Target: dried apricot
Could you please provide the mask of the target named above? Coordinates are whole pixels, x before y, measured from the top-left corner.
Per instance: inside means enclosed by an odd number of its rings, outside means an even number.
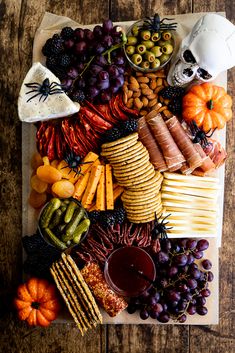
[[[39,193],[34,190],[31,190],[30,195],[28,200],[30,205],[34,208],[36,209],[40,208],[46,203],[47,199],[47,194],[45,193]]]
[[[47,189],[48,185],[49,184],[45,182],[40,179],[39,179],[37,175],[35,175],[31,177],[31,185],[32,189],[33,189],[39,193],[44,193]]]
[[[55,182],[52,186],[52,192],[58,196],[58,197],[63,198],[68,198],[72,196],[74,192],[75,189],[73,184],[70,181],[66,180],[62,180]]]
[[[57,167],[59,163],[59,161],[57,160],[53,160],[50,164],[52,167],[57,168]]]
[[[43,161],[41,155],[37,152],[38,153],[34,153],[31,159],[31,166],[33,170],[36,170],[39,166],[43,165]]]
[[[47,183],[52,184],[62,179],[62,174],[55,168],[49,165],[44,165],[37,168],[37,174],[38,178]]]
[[[68,179],[72,178],[77,174],[70,168],[69,168],[67,163],[65,163],[67,162],[63,160],[61,161],[60,161],[57,167],[57,168],[61,173],[63,178]]]

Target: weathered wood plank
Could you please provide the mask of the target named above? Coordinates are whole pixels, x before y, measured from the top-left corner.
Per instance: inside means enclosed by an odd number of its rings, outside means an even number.
[[[219,325],[202,327],[204,326],[190,327],[190,352],[193,353],[205,351],[209,353],[220,352],[226,353],[234,351],[235,346],[234,323],[233,299],[234,285],[232,264],[234,261],[234,256],[231,245],[233,243],[234,225],[235,218],[234,213],[235,202],[234,193],[234,186],[235,178],[234,174],[235,144],[235,126],[234,119],[227,124],[226,149],[228,153],[228,158],[226,162],[225,185],[224,213],[223,232],[222,245],[220,253],[220,318]],[[217,1],[204,2],[193,0],[193,12],[225,11],[228,19],[235,24],[235,5],[234,1],[227,1],[223,2]],[[235,97],[235,69],[228,71],[228,93]],[[235,108],[235,103],[233,100],[233,112]]]

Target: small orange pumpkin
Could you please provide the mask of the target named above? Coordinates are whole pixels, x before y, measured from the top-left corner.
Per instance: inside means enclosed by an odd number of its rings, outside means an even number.
[[[18,312],[18,316],[20,320],[26,320],[30,326],[41,326],[45,327],[50,325],[51,321],[55,320],[57,316],[60,309],[60,303],[59,299],[57,295],[57,291],[56,286],[43,279],[34,278],[30,278],[26,283],[19,286],[17,290],[17,296],[14,300],[14,304]]]
[[[215,128],[222,129],[225,125],[226,122],[232,118],[232,98],[226,92],[223,87],[216,86],[210,83],[204,83],[202,84],[193,86],[189,91],[183,98],[183,108],[182,115],[185,121],[190,123],[194,120],[198,126],[202,128],[206,133],[210,130]]]

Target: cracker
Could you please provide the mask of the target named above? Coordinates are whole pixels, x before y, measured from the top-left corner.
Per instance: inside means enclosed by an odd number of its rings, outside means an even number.
[[[100,323],[102,323],[102,316],[94,298],[90,290],[83,277],[76,264],[73,260],[70,255],[65,256],[67,255],[62,254],[62,258],[66,256],[66,258],[70,264],[81,285],[86,295],[89,299],[92,304],[94,310],[98,318]]]
[[[127,176],[135,174],[139,174],[137,173],[139,172],[150,166],[152,166],[153,167],[151,163],[148,161],[145,162],[138,165],[137,166],[133,165],[135,167],[131,169],[127,168],[125,170],[122,168],[119,169],[121,170],[114,171],[114,175],[118,178],[120,177]]]
[[[144,191],[135,191],[137,192],[126,190],[122,193],[121,197],[124,201],[133,200],[133,201],[138,200],[150,199],[156,196],[158,193],[160,189],[160,185],[159,187],[154,187],[148,190]]]
[[[145,164],[139,169],[133,171],[129,173],[123,172],[122,174],[118,174],[118,176],[115,172],[114,175],[118,181],[125,181],[125,180],[129,181],[133,179],[141,176],[151,170],[154,171],[154,168],[152,164],[150,163],[146,164],[145,166]]]
[[[86,329],[84,330],[78,319],[76,314],[74,310],[71,306],[67,298],[67,294],[64,290],[62,286],[61,280],[58,279],[57,274],[52,265],[52,266],[50,269],[50,271],[58,289],[65,302],[68,309],[74,320],[82,335],[83,336]]]
[[[128,160],[132,159],[136,156],[144,156],[149,153],[148,152],[147,150],[143,145],[140,150],[137,152],[134,151],[134,152],[125,153],[125,150],[122,155],[117,157],[113,156],[113,158],[109,158],[108,160],[109,160],[111,164],[114,164],[114,166],[119,163],[124,162]]]
[[[157,194],[155,195],[154,195],[150,198],[151,197],[144,199],[141,198],[137,199],[133,199],[125,200],[127,199],[122,199],[124,205],[128,207],[129,205],[129,207],[133,205],[133,207],[137,206],[145,205],[149,205],[160,199],[159,198]]]
[[[122,166],[125,166],[133,163],[134,162],[138,161],[146,157],[148,157],[148,161],[149,159],[149,155],[147,151],[148,150],[144,151],[140,154],[134,155],[129,158],[126,158],[126,159],[122,161],[112,162],[112,164],[113,168],[117,170],[118,168],[122,168]]]
[[[127,187],[133,187],[134,189],[135,185],[138,189],[138,185],[143,183],[151,179],[155,176],[155,170],[153,169],[150,170],[144,173],[140,176],[129,179],[125,181],[118,180],[119,185]]]
[[[140,219],[132,218],[133,217],[128,217],[129,221],[133,223],[145,223],[155,220],[155,212],[152,212],[154,213],[150,213],[152,214],[146,217],[144,217]]]
[[[158,173],[160,172],[156,172],[154,176],[150,179],[146,181],[140,183],[136,186],[131,187],[130,185],[129,190],[137,190],[135,189],[144,190],[149,189],[149,186],[153,185],[158,181],[161,183],[163,179],[162,175],[159,179],[159,175]],[[159,180],[160,178],[160,181]]]
[[[118,157],[118,156],[123,154],[124,153],[128,153],[133,151],[137,151],[141,149],[143,146],[143,144],[139,141],[137,142],[134,143],[136,144],[127,145],[129,144],[121,145],[119,146],[121,147],[114,149],[114,148],[109,150],[109,151],[102,150],[102,151],[100,154],[108,159],[111,157],[115,156]]]
[[[115,141],[110,142],[102,144],[102,149],[106,149],[128,142],[126,141],[137,140],[138,138],[138,133],[136,132],[137,133],[133,133],[125,137],[123,137]]]
[[[121,170],[124,171],[130,171],[135,169],[139,167],[148,162],[150,163],[149,161],[149,157],[148,155],[146,156],[141,159],[140,160],[129,163],[126,164],[128,165],[122,166],[121,165]],[[113,169],[118,172],[120,171],[120,167],[115,167],[115,165]]]
[[[161,201],[160,201],[146,208],[147,207],[140,208],[136,208],[136,209],[132,207],[128,208],[125,207],[126,213],[127,211],[127,216],[139,217],[145,215],[152,213],[150,212],[155,212],[159,210],[161,207]]]

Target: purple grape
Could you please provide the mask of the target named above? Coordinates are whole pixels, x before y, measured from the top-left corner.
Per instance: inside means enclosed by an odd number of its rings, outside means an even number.
[[[163,311],[163,307],[160,303],[156,303],[156,304],[152,306],[152,309],[159,314]]]
[[[179,317],[178,318],[178,322],[183,323],[187,320],[187,316],[184,314],[183,314]]]
[[[168,270],[167,272],[168,276],[168,277],[172,277],[176,275],[178,272],[178,268],[175,266],[171,266]]]
[[[120,75],[120,76],[114,79],[113,81],[113,85],[114,85],[120,88],[123,86],[124,82],[124,76]]]
[[[167,287],[168,283],[167,279],[166,278],[162,278],[160,281],[160,283],[163,288]]]
[[[190,266],[190,270],[193,269],[197,269],[198,267],[199,266],[195,263],[192,263]]]
[[[114,37],[113,40],[113,45],[118,44],[120,44],[122,42],[121,37]]]
[[[113,84],[112,84],[109,89],[109,91],[111,94],[112,95],[116,93],[117,93],[120,88],[119,85]]]
[[[210,270],[212,266],[212,264],[210,260],[208,259],[206,259],[202,261],[202,267],[206,270]]]
[[[211,291],[208,289],[203,289],[200,293],[202,297],[209,297],[211,295]]]
[[[197,313],[202,316],[206,315],[208,311],[206,307],[204,306],[201,306],[197,307]]]
[[[165,303],[163,299],[160,299],[159,302],[162,306],[164,312],[165,310],[165,313],[168,309],[168,306],[166,302]]]
[[[191,278],[190,277],[187,281],[187,285],[190,289],[194,289],[197,288],[198,283],[197,282],[195,279]]]
[[[187,265],[192,265],[190,264],[194,263],[195,258],[194,257],[191,253],[187,255],[188,260],[187,261]]]
[[[199,251],[203,251],[207,249],[209,247],[209,243],[206,239],[203,239],[199,240],[197,244],[197,248]]]
[[[102,55],[97,55],[94,62],[96,62],[94,63],[102,67],[106,66],[108,64],[106,58]]]
[[[172,248],[175,253],[179,253],[181,250],[180,246],[178,244],[174,243],[172,247]]]
[[[112,34],[112,36],[116,37],[120,37],[122,33],[122,28],[120,26],[116,25],[117,26],[114,26],[111,32]]]
[[[169,322],[170,318],[169,314],[167,312],[164,312],[160,313],[157,319],[158,321],[162,323],[166,323]]]
[[[190,270],[190,275],[195,279],[199,279],[201,275],[201,271],[197,269],[194,269]]]
[[[147,310],[146,309],[142,309],[140,312],[140,314],[139,314],[141,319],[144,320],[148,319],[149,318],[149,314]]]
[[[105,49],[103,45],[104,44],[98,43],[94,46],[94,51],[96,54],[100,54],[104,52]]]
[[[184,300],[181,300],[178,304],[179,311],[184,311],[186,309],[188,301],[187,303],[187,300],[183,299]]]
[[[84,69],[85,66],[84,63],[79,62],[76,67],[77,67],[79,73],[81,73]]]
[[[156,303],[157,305],[157,301],[155,297],[156,296],[149,296],[148,300],[148,304],[151,306],[155,305]]]
[[[179,266],[184,266],[186,265],[188,260],[187,255],[183,254],[178,254],[180,255],[176,255],[174,258],[174,263],[178,265]]]
[[[189,315],[194,315],[196,312],[196,306],[195,306],[191,304],[189,304],[187,311]]]
[[[81,53],[83,54],[79,55],[79,58],[82,63],[87,63],[85,62],[89,59],[88,58],[86,53]]]
[[[151,318],[153,319],[157,319],[159,315],[158,312],[157,312],[152,308],[151,308],[149,313]]]
[[[191,303],[192,305],[196,305],[196,299],[194,298],[192,298]]]
[[[130,314],[132,314],[136,312],[136,306],[133,304],[129,304],[127,308],[127,312]]]
[[[110,78],[115,78],[119,77],[120,73],[118,67],[115,65],[110,65],[107,69],[108,72],[110,76]]]
[[[203,256],[203,252],[196,249],[196,250],[193,251],[193,256],[197,259],[201,259]]]
[[[163,264],[169,261],[169,257],[168,254],[162,251],[159,251],[156,255],[156,261],[161,264]]]
[[[187,293],[189,290],[188,286],[186,284],[180,283],[181,284],[177,285],[177,290],[181,293]]]
[[[162,239],[161,242],[161,246],[162,250],[166,251],[164,252],[168,252],[170,251],[172,246],[171,243],[170,239]]]
[[[85,36],[84,34],[84,30],[82,28],[79,28],[75,29],[74,33],[74,37],[75,37],[77,41],[81,41],[83,40]]]
[[[188,300],[186,301],[191,301],[192,299],[192,294],[190,292],[186,292],[188,293],[185,293],[182,295],[184,299]]]
[[[111,20],[109,19],[108,19],[104,21],[103,24],[103,32],[106,34],[111,32],[113,28],[113,24]]]
[[[69,78],[66,78],[62,80],[61,83],[63,85],[63,89],[66,91],[69,90],[73,83],[73,80]]]
[[[197,306],[202,306],[206,304],[206,298],[204,297],[197,297],[196,302],[197,300]]]
[[[67,70],[67,74],[69,77],[70,78],[75,79],[78,75],[79,74],[77,69],[73,67],[72,67]]]
[[[100,73],[99,72],[103,70],[104,69],[100,66],[95,64],[92,64],[89,69],[89,72],[90,70],[92,76],[96,76]]]
[[[106,103],[110,101],[111,99],[111,95],[107,92],[106,91],[102,91],[100,95],[100,98],[102,103]]]
[[[81,41],[75,44],[75,52],[77,55],[81,55],[82,54],[86,51],[87,47],[87,43],[85,41]]]
[[[118,54],[115,58],[114,60],[114,64],[119,65],[124,65],[125,63],[125,59],[123,55],[122,54]]]
[[[141,301],[139,297],[133,297],[135,298],[131,298],[131,303],[135,305],[137,307],[139,307],[141,305]]]
[[[186,247],[187,239],[179,239],[178,241],[178,245],[183,249]]]
[[[186,247],[186,249],[192,250],[192,249],[196,248],[197,244],[197,240],[192,239],[188,239],[190,240],[187,240]]]
[[[97,83],[97,78],[92,76],[87,79],[87,83],[91,86],[95,86]]]
[[[97,38],[102,37],[103,33],[103,30],[101,26],[100,25],[96,25],[93,30],[94,36]]]
[[[66,49],[70,49],[73,48],[74,44],[75,44],[74,41],[75,40],[69,39],[65,41],[64,44],[64,45]]]
[[[99,80],[101,81],[105,81],[109,80],[109,75],[107,71],[101,70],[98,75]]]
[[[88,41],[92,41],[94,39],[94,35],[92,31],[89,29],[84,29],[85,40],[86,38]]]
[[[181,298],[181,297],[180,293],[175,290],[173,290],[173,289],[169,291],[167,297],[168,295],[168,299],[171,301],[175,301],[178,302]]]
[[[140,296],[140,298],[139,296],[140,301],[145,303],[146,302],[148,297],[149,297],[149,293],[146,291],[144,291]]]
[[[185,265],[186,266],[181,266],[179,269],[180,272],[183,273],[187,273],[189,268],[189,266]]]
[[[113,39],[110,35],[106,35],[106,37],[105,35],[102,42],[106,48],[110,48],[111,47],[113,43]]]
[[[95,87],[89,87],[87,91],[88,98],[89,96],[92,100],[93,99],[98,95],[100,91]]]
[[[214,278],[214,276],[212,272],[210,271],[208,271],[207,274],[208,277],[207,278],[208,282],[212,282]]]
[[[97,88],[101,90],[105,90],[109,88],[110,82],[109,84],[109,80],[102,80],[104,81],[99,81],[97,84]]]

